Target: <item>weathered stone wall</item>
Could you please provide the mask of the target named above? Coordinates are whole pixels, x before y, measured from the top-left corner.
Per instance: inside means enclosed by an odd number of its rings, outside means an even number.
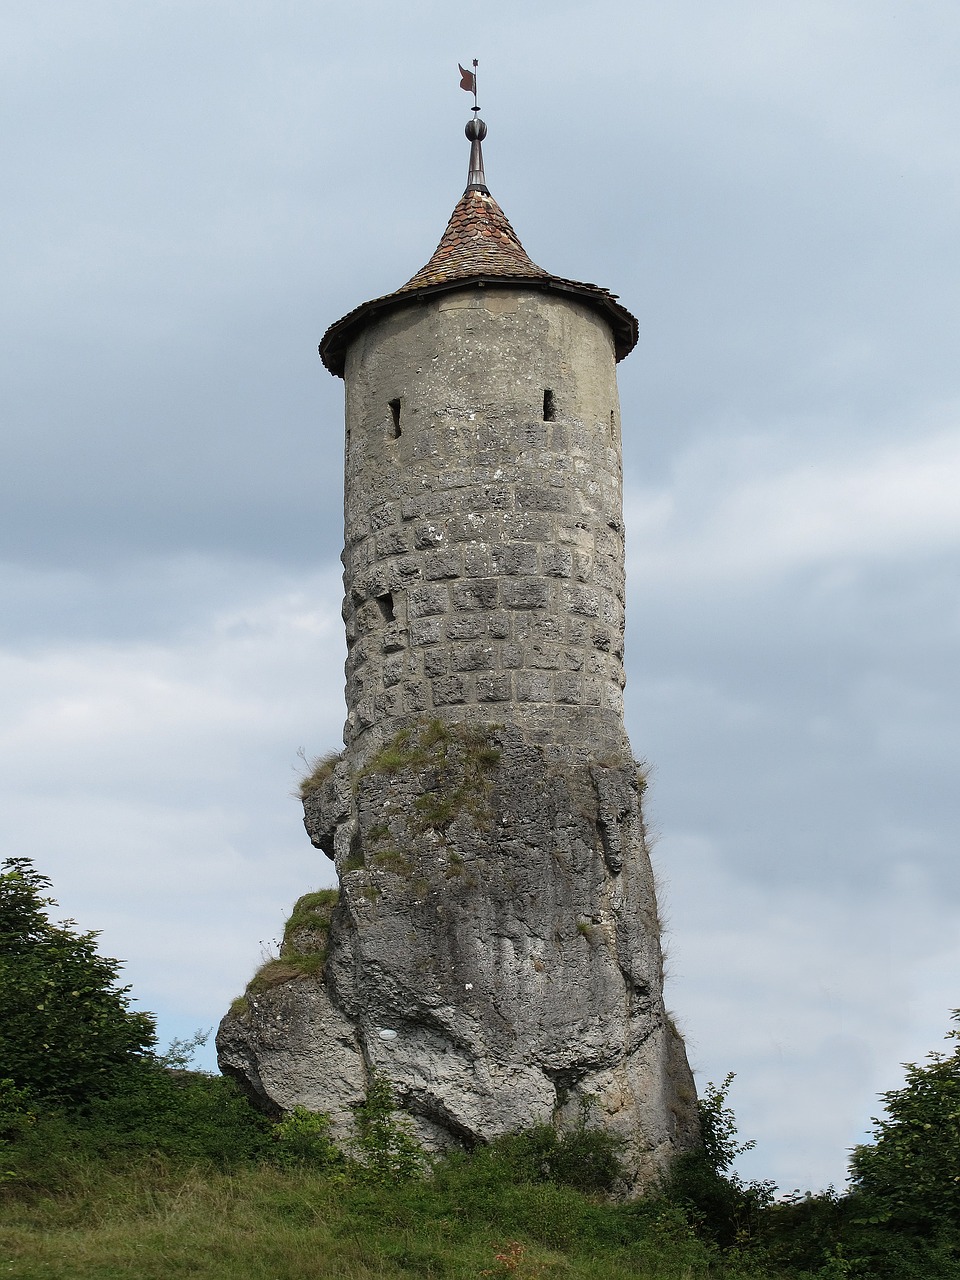
[[[620,424],[612,335],[604,318],[579,302],[528,289],[472,288],[414,303],[368,326],[350,348],[346,364],[345,617],[348,648],[346,742],[366,756],[403,722],[422,715],[522,724],[533,740],[572,743],[590,753],[625,749],[622,715],[624,591]]]

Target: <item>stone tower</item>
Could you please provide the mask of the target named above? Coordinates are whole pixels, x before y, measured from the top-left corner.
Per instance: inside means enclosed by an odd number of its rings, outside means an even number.
[[[431,260],[400,289],[357,307],[326,331],[319,354],[346,386],[344,609],[347,639],[345,751],[323,763],[304,784],[305,824],[314,844],[335,860],[340,892],[308,895],[295,908],[278,961],[257,976],[220,1026],[220,1062],[270,1109],[301,1105],[331,1113],[335,1131],[348,1138],[352,1113],[374,1074],[389,1080],[397,1103],[427,1147],[469,1144],[536,1123],[597,1124],[623,1136],[633,1187],[639,1187],[697,1139],[695,1094],[681,1039],[663,1008],[659,924],[641,811],[643,779],[631,755],[623,720],[624,560],[619,406],[614,366],[637,342],[637,322],[609,291],[549,274],[531,261],[485,183],[481,145],[487,127],[476,117],[466,127],[471,150],[467,187]]]

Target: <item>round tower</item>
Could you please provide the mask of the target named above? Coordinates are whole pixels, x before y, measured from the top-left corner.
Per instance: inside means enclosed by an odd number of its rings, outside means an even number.
[[[431,260],[399,290],[360,306],[329,329],[319,347],[325,365],[346,384],[344,616],[348,636],[346,745],[364,757],[400,726],[422,716],[517,724],[534,740],[575,746],[589,756],[626,750],[623,716],[624,566],[620,424],[615,365],[636,344],[637,322],[605,289],[552,276],[530,260],[485,183],[480,142],[486,127],[475,119],[466,126],[472,146],[468,185]]]
[[[330,1115],[332,1136],[350,1146],[358,1107],[374,1081],[388,1082],[401,1122],[433,1151],[472,1145],[532,1125],[603,1127],[622,1149],[624,1189],[639,1191],[698,1141],[696,1097],[681,1037],[664,1009],[659,919],[642,815],[643,774],[632,757],[622,717],[624,590],[620,431],[615,365],[637,342],[637,322],[605,289],[552,276],[530,260],[485,183],[481,146],[486,126],[477,118],[466,129],[472,147],[467,187],[431,260],[403,288],[362,305],[328,329],[319,349],[326,367],[346,383],[345,618],[348,645],[345,750],[323,759],[302,786],[309,837],[335,862],[339,889],[305,895],[287,923],[280,958],[256,975],[219,1027],[219,1064],[273,1113],[301,1106]]]

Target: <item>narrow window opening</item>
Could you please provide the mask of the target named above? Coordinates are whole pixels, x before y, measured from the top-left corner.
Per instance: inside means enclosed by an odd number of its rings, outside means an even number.
[[[610,414],[610,435],[611,441],[615,441],[616,439],[615,411],[611,409]]]
[[[389,401],[389,407],[391,411],[392,419],[392,438],[397,439],[401,437],[401,400],[399,398]]]
[[[555,401],[553,389],[545,389],[543,393],[543,421],[555,421]]]
[[[384,594],[376,597],[376,602],[384,622],[391,623],[395,621],[394,603],[392,593],[388,592]]]

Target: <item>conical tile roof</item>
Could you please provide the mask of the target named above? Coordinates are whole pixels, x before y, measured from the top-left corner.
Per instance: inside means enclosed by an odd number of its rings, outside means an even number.
[[[429,262],[400,289],[399,293],[455,280],[483,276],[538,278],[545,277],[549,274],[531,261],[502,210],[490,194],[473,186],[467,189],[454,209],[444,235]]]
[[[346,352],[353,339],[376,317],[426,295],[463,287],[491,284],[542,289],[574,296],[603,313],[613,331],[617,361],[631,352],[639,337],[637,320],[618,302],[615,295],[596,285],[555,277],[531,261],[502,210],[485,187],[479,141],[475,141],[468,187],[455,207],[439,245],[427,264],[396,291],[362,304],[329,327],[318,348],[324,364],[334,375],[343,376]]]

